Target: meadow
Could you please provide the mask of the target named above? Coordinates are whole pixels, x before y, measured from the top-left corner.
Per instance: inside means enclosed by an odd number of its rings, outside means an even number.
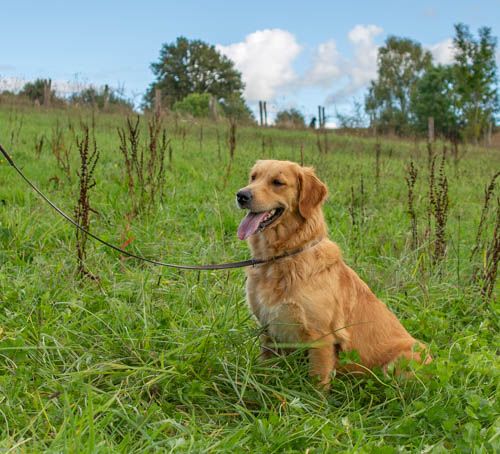
[[[331,191],[324,208],[331,238],[341,246],[345,259],[402,321],[412,335],[430,345],[435,362],[417,370],[412,380],[376,372],[365,377],[334,376],[329,394],[320,393],[308,377],[303,351],[262,364],[258,360],[258,328],[245,303],[243,270],[192,272],[156,267],[121,256],[89,238],[83,263],[85,273],[78,272],[75,230],[26,186],[4,159],[0,159],[0,451],[11,452],[334,452],[394,453],[399,452],[496,452],[500,449],[498,389],[498,282],[489,297],[482,292],[496,217],[498,187],[492,194],[480,230],[486,187],[500,168],[500,149],[462,145],[457,155],[440,142],[433,144],[431,159],[425,142],[289,130],[238,126],[234,132],[233,157],[230,161],[229,125],[169,117],[163,119],[166,132],[164,167],[158,174],[162,182],[151,204],[130,191],[117,128],[126,127],[126,116],[75,110],[46,110],[2,105],[0,109],[0,141],[24,172],[58,205],[72,215],[79,197],[79,155],[75,140],[83,137],[85,123],[95,136],[99,157],[94,174],[96,185],[90,189],[90,230],[108,241],[149,257],[176,263],[215,263],[250,258],[246,245],[235,237],[242,214],[233,201],[236,191],[246,184],[249,167],[259,158],[289,159],[314,166]],[[436,192],[442,196],[438,212],[446,207],[441,254],[436,249]],[[147,144],[147,119],[141,118],[138,150]],[[434,189],[428,194],[433,155],[435,166]],[[417,172],[414,186],[409,171],[410,161]],[[408,181],[413,189],[409,208]]]

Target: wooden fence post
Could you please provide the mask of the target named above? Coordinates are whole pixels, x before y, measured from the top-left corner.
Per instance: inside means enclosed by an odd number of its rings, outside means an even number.
[[[43,102],[44,107],[50,107],[51,99],[51,79],[49,79],[44,82]]]
[[[217,102],[214,96],[211,96],[209,102],[209,109],[211,113],[212,117],[212,119],[216,122],[218,121]]]
[[[264,118],[265,125],[266,127],[268,126],[267,115],[267,102],[265,101],[263,102]]]
[[[434,119],[433,117],[429,117],[428,120],[428,142],[433,144],[435,135],[434,134]]]
[[[108,110],[109,105],[110,91],[109,86],[106,84],[104,87],[104,104],[103,108],[105,111]]]

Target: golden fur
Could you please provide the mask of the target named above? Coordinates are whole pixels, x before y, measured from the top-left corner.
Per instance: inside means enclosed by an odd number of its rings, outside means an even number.
[[[288,161],[264,160],[257,162],[252,170],[249,185],[243,189],[252,193],[250,210],[256,213],[280,207],[285,211],[273,224],[247,238],[254,258],[265,259],[301,248],[306,250],[291,257],[247,269],[247,297],[251,310],[265,330],[261,338],[263,358],[273,354],[273,343],[308,344],[311,375],[319,377],[321,385],[327,387],[333,370],[361,371],[378,366],[385,368],[400,357],[422,361],[419,351],[424,347],[410,335],[391,311],[372,292],[353,270],[344,263],[339,247],[329,240],[321,206],[327,195],[327,188],[317,177],[313,170]],[[338,363],[338,350],[345,351],[357,350],[361,364],[341,368]],[[425,356],[424,362],[430,362],[430,356]]]

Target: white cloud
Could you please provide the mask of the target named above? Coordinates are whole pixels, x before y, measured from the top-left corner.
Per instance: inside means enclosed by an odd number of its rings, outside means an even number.
[[[248,101],[267,100],[274,99],[281,90],[297,81],[297,76],[292,66],[294,61],[301,51],[301,47],[293,34],[285,30],[277,29],[266,29],[257,31],[246,36],[244,41],[226,46],[216,45],[217,49],[233,61],[236,67],[242,74],[242,79],[246,85],[244,95]]]
[[[363,26],[358,24],[354,29],[349,32],[348,38],[354,46],[354,60],[349,72],[349,76],[351,79],[351,89],[355,91],[376,77],[377,71],[377,64],[378,46],[374,42],[375,37],[382,33],[383,29],[374,25]]]
[[[382,33],[383,29],[375,25],[357,25],[347,34],[353,50],[353,55],[349,58],[344,57],[339,51],[335,40],[329,40],[318,45],[314,51],[310,67],[300,76],[294,71],[293,64],[303,48],[297,41],[295,36],[286,30],[278,29],[259,30],[246,36],[243,41],[225,46],[221,45],[216,46],[218,50],[233,61],[237,69],[241,71],[243,80],[246,85],[244,95],[248,102],[260,100],[274,101],[278,95],[286,94],[286,90],[311,87],[326,88],[339,87],[327,97],[327,104],[342,102],[366,86],[368,82],[376,77],[378,46],[375,42],[375,38]]]
[[[454,59],[454,50],[453,41],[450,37],[446,39],[433,45],[425,46],[431,53],[435,62],[439,64],[447,65],[452,63]]]
[[[333,39],[324,43],[321,43],[317,48],[312,67],[306,74],[303,81],[303,85],[315,85],[325,87],[330,87],[333,82],[342,76],[341,63],[341,57],[337,49],[336,43]]]
[[[344,61],[342,75],[347,81],[343,87],[337,90],[328,96],[325,102],[327,104],[333,104],[342,101],[351,96],[367,85],[370,80],[376,78],[377,70],[377,60],[378,46],[373,40],[384,31],[383,29],[375,25],[356,25],[348,34],[348,38],[353,47],[353,55],[352,59]]]

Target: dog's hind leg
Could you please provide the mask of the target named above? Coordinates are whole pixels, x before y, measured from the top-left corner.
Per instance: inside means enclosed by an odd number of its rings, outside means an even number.
[[[385,364],[382,368],[384,372],[387,372],[389,365],[394,364],[395,366],[395,371],[396,375],[411,376],[407,371],[402,370],[401,365],[401,360],[411,361],[415,361],[418,363],[425,365],[432,363],[432,358],[429,353],[429,349],[423,343],[418,342],[410,347],[400,351],[392,360]]]

